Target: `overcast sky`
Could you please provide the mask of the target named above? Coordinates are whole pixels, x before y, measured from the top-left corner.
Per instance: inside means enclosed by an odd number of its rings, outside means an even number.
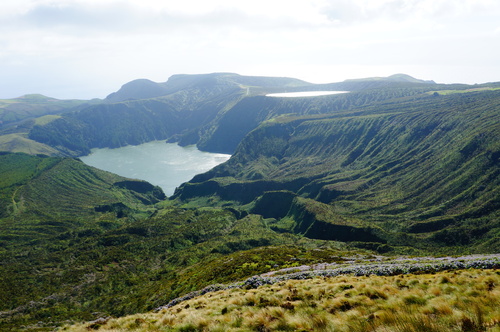
[[[283,76],[299,78],[314,83],[337,82],[345,79],[406,73],[415,77],[445,83],[481,83],[500,80],[500,1],[494,0],[178,0],[1,0],[0,5],[0,98],[13,98],[29,93],[40,93],[60,99],[79,98],[103,98],[127,82],[140,77],[163,83],[173,74],[188,73],[234,72],[245,75]]]

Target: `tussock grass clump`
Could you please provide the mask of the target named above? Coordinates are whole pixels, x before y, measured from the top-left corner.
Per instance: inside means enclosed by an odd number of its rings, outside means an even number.
[[[248,290],[242,289],[223,290],[191,299],[157,312],[112,319],[98,326],[90,327],[89,323],[64,327],[62,331],[81,332],[91,329],[104,332],[109,331],[322,331],[374,331],[378,332],[413,331],[431,332],[500,331],[500,313],[498,309],[500,302],[500,274],[495,270],[470,270],[446,271],[437,273],[402,276],[347,276],[285,281]]]

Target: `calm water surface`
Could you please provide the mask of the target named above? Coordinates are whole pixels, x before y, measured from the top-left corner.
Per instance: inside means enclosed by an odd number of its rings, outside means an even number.
[[[181,147],[176,144],[168,144],[163,141],[156,141],[134,146],[129,146],[113,149],[106,148],[102,149],[93,149],[91,154],[80,158],[85,164],[126,177],[144,180],[161,187],[167,196],[172,195],[176,187],[185,182],[191,180],[194,175],[205,172],[229,159],[230,155],[205,152],[200,151],[195,146]]]
[[[293,97],[310,97],[321,96],[337,94],[349,93],[349,91],[304,91],[302,92],[294,92],[278,93],[274,93],[268,94],[265,96],[272,97],[278,97],[282,98]]]

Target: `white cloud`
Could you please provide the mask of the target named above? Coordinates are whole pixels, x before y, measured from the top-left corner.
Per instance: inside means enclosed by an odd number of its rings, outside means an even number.
[[[475,74],[474,81],[491,80],[500,52],[498,44],[500,2],[493,0],[258,0],[248,2],[221,0],[205,1],[197,0],[8,0],[0,2],[0,97],[16,96],[28,92],[41,92],[58,97],[63,85],[66,91],[64,97],[103,97],[129,80],[141,77],[164,82],[171,74],[230,71],[246,74],[293,76],[312,81],[334,81],[351,77],[391,74],[395,72],[407,72],[419,78],[418,71],[429,74],[421,78],[434,79],[430,67],[437,76],[459,77],[460,73],[469,80]],[[472,71],[478,64],[491,66],[491,70]],[[465,68],[453,75],[446,68]]]

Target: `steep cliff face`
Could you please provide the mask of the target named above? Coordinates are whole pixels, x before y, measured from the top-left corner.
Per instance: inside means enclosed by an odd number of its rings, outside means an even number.
[[[197,143],[199,148],[210,151],[235,153],[229,161],[181,186],[172,198],[186,201],[209,197],[251,210],[257,199],[268,192],[287,190],[298,196],[320,202],[360,227],[377,227],[392,234],[377,235],[378,238],[391,238],[398,243],[408,234],[414,238],[426,238],[437,243],[473,243],[480,235],[495,238],[498,220],[499,117],[499,91],[490,86],[487,90],[466,91],[467,86],[443,86],[428,82],[412,82],[404,78],[358,80],[322,86],[337,89],[350,88],[352,92],[347,94],[309,98],[276,98],[263,96],[268,92],[281,90],[312,89],[319,87],[290,79],[276,79],[240,76],[232,74],[177,75],[165,83],[167,94],[157,98],[98,105],[66,115],[43,126],[35,126],[29,136],[71,155],[86,154],[91,147],[114,147],[160,139],[167,139],[185,144]],[[434,91],[447,88],[458,90]]]
[[[31,139],[54,147],[66,155],[77,156],[88,154],[92,147],[116,147],[139,144],[155,140],[165,140],[180,141],[185,144],[195,144],[199,139],[198,129],[215,118],[218,113],[233,105],[242,98],[243,88],[216,75],[201,76],[203,77],[173,78],[172,82],[161,84],[143,80],[134,81],[123,86],[121,90],[109,96],[105,102],[70,113],[50,123],[34,126],[28,135]]]
[[[69,114],[43,126],[35,126],[30,133],[30,138],[37,141],[54,147],[67,154],[75,156],[88,154],[91,148],[98,147],[108,147],[113,148],[128,145],[138,144],[159,139],[165,139],[178,132],[180,126],[176,108],[168,103],[152,100],[127,102],[113,104],[103,104]]]
[[[285,98],[267,97],[262,95],[256,96],[247,96],[226,111],[220,113],[213,121],[202,126],[197,144],[203,150],[227,153],[233,153],[242,139],[249,133],[265,121],[288,115],[297,115],[295,116],[330,114],[349,110],[390,99],[412,96],[435,88],[433,85],[419,84],[408,87],[393,83],[387,83],[381,87],[374,84],[368,88],[361,82],[348,84],[344,83],[327,86],[328,89],[339,90],[349,88],[352,93],[322,96],[311,98]],[[302,90],[308,90],[312,87],[307,87]]]
[[[58,325],[72,321],[94,321],[85,327],[96,328],[102,321],[95,316],[109,317],[149,311],[195,289],[212,290],[220,288],[208,285],[232,282],[279,269],[285,271],[306,265],[347,262],[350,271],[360,272],[360,265],[353,266],[349,257],[373,259],[364,249],[401,254],[450,255],[469,253],[500,253],[500,95],[499,84],[489,86],[489,91],[467,91],[468,86],[445,87],[454,91],[436,91],[444,87],[399,75],[385,79],[374,78],[319,86],[284,78],[243,77],[231,74],[175,76],[155,92],[162,95],[151,99],[136,99],[78,108],[75,112],[30,123],[32,132],[67,154],[80,155],[93,146],[118,146],[167,137],[183,144],[198,144],[206,149],[235,151],[232,159],[182,185],[169,202],[158,187],[91,168],[76,159],[0,152],[0,330],[38,329],[52,330]],[[317,88],[354,91],[349,94],[311,98],[279,99],[263,96],[268,92]],[[415,271],[392,262],[375,270],[362,265],[364,275]],[[461,268],[492,268],[491,260],[478,260],[466,266],[459,257],[446,267]],[[265,279],[258,277],[245,281],[245,287],[257,287]],[[128,318],[125,327],[134,328],[145,324],[142,318],[132,321]],[[435,265],[424,264],[425,271],[444,266],[442,259]],[[490,293],[494,285],[487,279],[484,291]],[[293,308],[288,302],[282,308]]]
[[[99,104],[81,108],[49,123],[35,125],[30,131],[29,138],[58,149],[62,154],[73,156],[85,155],[93,147],[118,147],[130,144],[138,144],[154,140],[167,140],[185,145],[197,144],[200,149],[213,152],[233,153],[241,140],[251,131],[264,121],[288,114],[304,115],[309,114],[323,114],[342,111],[385,100],[414,95],[436,88],[435,84],[411,83],[403,83],[396,81],[362,81],[317,85],[290,78],[241,76],[229,73],[218,73],[201,75],[174,75],[166,83],[157,83],[146,80],[137,80],[126,84],[118,91]],[[313,98],[282,98],[264,97],[269,92],[299,91],[316,89],[341,90],[348,89],[354,93]]]
[[[178,190],[176,197],[186,199],[200,195],[194,187],[203,187],[209,182],[224,183],[224,188],[238,187],[233,197],[238,197],[239,190],[246,190],[243,204],[256,200],[268,191],[286,190],[322,204],[324,208],[343,218],[348,226],[362,226],[357,230],[351,229],[354,238],[363,238],[367,241],[386,238],[395,243],[401,241],[403,234],[415,234],[433,241],[450,245],[454,242],[472,244],[481,236],[494,238],[498,232],[498,203],[500,199],[499,179],[500,171],[500,91],[486,91],[444,96],[422,95],[416,98],[383,103],[353,111],[314,117],[280,118],[264,123],[245,137],[230,160],[207,173],[198,176]],[[296,208],[287,215],[297,220],[295,231],[319,238],[336,238],[325,235],[339,232],[339,225],[312,229],[319,219],[305,210]],[[372,226],[385,230],[379,235],[362,235],[357,231]],[[203,191],[203,195],[220,195],[221,200],[230,200],[231,194],[224,193],[218,188],[213,191]],[[254,188],[263,183],[269,184],[259,190],[247,190],[242,188]]]

